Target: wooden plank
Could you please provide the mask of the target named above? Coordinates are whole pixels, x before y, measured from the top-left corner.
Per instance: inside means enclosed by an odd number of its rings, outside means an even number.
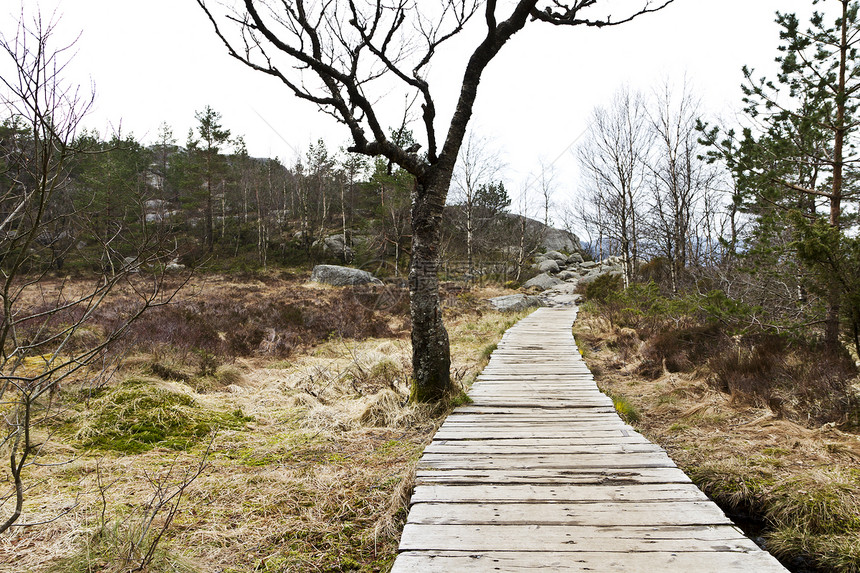
[[[592,445],[598,446],[603,445],[629,444],[633,445],[651,443],[639,433],[631,433],[627,436],[621,435],[599,437],[589,436],[581,438],[524,438],[514,437],[510,438],[493,436],[473,439],[460,439],[450,440],[436,439],[431,443],[450,444],[467,444],[473,442],[479,443],[489,441],[502,447],[507,446],[529,445],[542,446],[554,446],[558,447]]]
[[[414,504],[409,513],[408,522],[420,524],[479,525],[568,525],[575,526],[586,525],[598,527],[643,526],[734,525],[715,504],[708,502],[672,502],[645,502],[634,504],[626,504],[623,508],[615,504],[577,503],[573,504],[553,503],[503,503],[495,504],[481,503],[426,503]]]
[[[543,429],[558,429],[599,430],[623,428],[634,430],[619,418],[587,419],[582,420],[570,419],[554,419],[548,416],[535,420],[524,419],[516,420],[510,420],[498,417],[487,417],[483,424],[477,421],[463,422],[456,419],[447,420],[442,426],[446,428],[484,428],[491,432],[496,429],[515,428],[525,428],[537,426]]]
[[[491,440],[471,440],[471,441],[449,442],[451,441],[433,442],[425,448],[424,454],[436,454],[477,455],[481,456],[490,455],[544,454],[548,455],[561,454],[567,455],[582,454],[600,454],[655,453],[666,454],[660,447],[650,443],[632,444],[574,445],[552,446],[535,444],[536,440],[530,440],[527,444],[506,445],[498,444]]]
[[[443,425],[452,426],[479,425],[484,423],[497,424],[522,424],[526,423],[535,424],[553,424],[557,425],[570,424],[578,424],[583,425],[587,423],[596,424],[616,424],[627,426],[617,415],[607,412],[590,413],[585,411],[581,414],[559,412],[556,416],[549,413],[523,415],[511,414],[483,414],[477,415],[465,414],[461,415],[455,414],[450,415]]]
[[[527,406],[538,406],[560,408],[612,407],[613,403],[610,398],[602,395],[579,396],[568,394],[564,395],[535,392],[507,392],[494,394],[477,393],[470,396],[474,403],[484,405],[494,405],[501,406],[519,404]]]
[[[544,573],[548,571],[570,573],[653,573],[676,572],[714,573],[785,573],[785,569],[770,555],[761,551],[749,553],[720,551],[670,552],[543,552],[539,554],[532,552],[503,552],[471,551],[465,552],[411,551],[399,554],[391,573],[447,573],[458,572],[481,573],[497,573],[501,571],[512,573]]]
[[[647,484],[625,485],[563,485],[514,484],[510,485],[416,485],[411,499],[411,503],[442,502],[477,503],[490,502],[554,502],[558,503],[575,502],[618,502],[673,501],[708,501],[707,497],[692,484]]]
[[[542,438],[568,438],[572,439],[581,438],[593,438],[597,439],[611,437],[628,437],[631,433],[624,429],[590,430],[583,430],[569,429],[550,431],[539,426],[526,429],[497,429],[489,432],[468,428],[458,428],[452,427],[441,427],[437,432],[436,439],[443,440],[454,440],[492,438],[523,438],[527,439]]]
[[[566,412],[551,408],[541,407],[498,407],[469,404],[456,408],[450,416],[457,416],[463,414],[475,414],[522,415],[535,415],[542,414],[547,415],[570,416],[578,416],[581,410]],[[582,412],[582,415],[612,414],[617,416],[613,407],[608,408],[603,407],[596,408],[588,412]]]
[[[616,421],[621,418],[613,411],[608,411],[601,409],[594,411],[583,411],[579,409],[575,411],[569,412],[539,408],[531,409],[513,409],[503,410],[487,408],[480,412],[480,407],[475,407],[475,411],[457,410],[448,416],[445,423],[454,423],[467,421],[479,423],[496,420],[503,421],[518,420],[540,422],[547,420],[555,422],[578,422],[594,420],[601,421]]]
[[[564,469],[542,468],[538,470],[530,469],[451,469],[446,470],[423,468],[419,468],[416,473],[415,485],[448,484],[477,485],[482,484],[499,484],[503,485],[522,484],[547,484],[551,485],[580,484],[620,485],[649,484],[691,483],[689,477],[678,468],[616,468],[611,470],[599,468],[568,468]]]
[[[616,527],[529,525],[428,525],[407,523],[402,534],[400,546],[401,551],[420,550],[446,551],[468,548],[474,551],[570,551],[600,552],[666,551],[673,552],[696,551],[729,551],[748,552],[760,549],[733,526],[694,526]]]

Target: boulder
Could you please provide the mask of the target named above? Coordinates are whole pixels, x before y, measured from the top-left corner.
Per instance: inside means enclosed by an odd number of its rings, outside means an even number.
[[[583,269],[591,269],[598,266],[600,264],[599,263],[592,261],[587,261],[582,263],[581,262],[580,267]]]
[[[593,270],[584,276],[579,279],[579,284],[589,284],[595,281],[598,277],[604,274],[598,270]]]
[[[552,251],[545,253],[542,257],[546,260],[554,260],[560,263],[564,263],[567,261],[568,257],[562,253],[558,251]]]
[[[571,254],[567,259],[567,264],[580,264],[584,262],[584,260],[583,256],[579,253],[574,252],[576,253]]]
[[[175,272],[180,271],[185,269],[185,265],[181,264],[178,258],[174,258],[166,265],[165,270],[171,272]]]
[[[581,251],[582,247],[579,238],[574,234],[564,230],[561,230],[550,227],[540,226],[544,229],[543,233],[544,237],[542,243],[543,247],[550,251],[563,251],[568,252]]]
[[[335,286],[341,286],[371,284],[382,284],[382,282],[366,271],[349,267],[345,267],[333,265],[316,265],[312,271],[311,280],[312,281]]]
[[[334,234],[323,239],[323,251],[328,254],[330,254],[339,259],[347,261],[351,261],[353,257],[353,250],[345,243],[343,234]]]
[[[496,310],[504,312],[518,312],[529,308],[545,306],[539,297],[522,294],[515,294],[504,296],[496,297],[489,300],[492,307]]]
[[[563,282],[557,278],[553,277],[546,273],[542,273],[531,279],[524,284],[524,288],[536,288],[540,290],[546,290],[558,285],[563,284]]]
[[[549,273],[554,274],[559,272],[560,268],[557,261],[553,260],[546,260],[538,264],[538,270],[542,273]]]
[[[122,269],[130,273],[136,273],[140,272],[140,263],[138,258],[132,256],[128,256],[123,258],[122,265]]]
[[[574,279],[578,279],[580,275],[576,272],[572,271],[562,271],[556,276],[561,280],[566,282]]]

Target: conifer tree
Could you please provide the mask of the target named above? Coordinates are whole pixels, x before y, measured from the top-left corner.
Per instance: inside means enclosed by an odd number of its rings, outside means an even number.
[[[754,77],[752,69],[744,68],[745,113],[751,124],[738,136],[731,130],[722,138],[717,129],[701,126],[707,140],[727,162],[736,179],[745,207],[755,215],[758,244],[772,247],[776,235],[784,236],[791,252],[769,256],[783,266],[789,253],[809,268],[813,284],[826,299],[825,343],[832,351],[839,346],[841,306],[843,299],[853,300],[849,277],[857,274],[856,262],[845,258],[840,246],[856,222],[848,205],[858,199],[856,184],[858,160],[854,153],[857,140],[858,106],[860,102],[860,65],[857,61],[860,26],[857,1],[851,0],[834,0],[839,6],[839,14],[831,25],[824,13],[815,11],[805,31],[795,14],[777,13],[776,21],[781,26],[778,62],[781,68],[775,80]],[[824,4],[824,0],[813,0],[812,4]]]

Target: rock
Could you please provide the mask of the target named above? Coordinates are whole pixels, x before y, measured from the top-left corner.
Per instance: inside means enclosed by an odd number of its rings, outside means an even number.
[[[337,286],[357,285],[368,284],[383,284],[380,280],[374,277],[368,272],[358,269],[333,265],[318,265],[312,270],[311,281]]]
[[[582,263],[581,262],[580,267],[583,269],[591,269],[595,267],[599,266],[599,263],[592,261],[587,261]]]
[[[598,277],[602,275],[603,273],[597,270],[593,270],[584,276],[579,279],[579,284],[589,284],[595,281]]]
[[[546,260],[538,264],[538,270],[542,273],[549,273],[553,274],[558,273],[560,269],[557,261],[553,260]]]
[[[515,294],[504,296],[496,297],[489,300],[492,307],[496,310],[504,312],[518,312],[529,308],[545,306],[539,297],[522,294]]]
[[[579,273],[572,271],[561,271],[556,277],[563,281],[567,281],[579,278]]]
[[[146,213],[153,213],[163,211],[167,208],[168,202],[164,200],[158,199],[151,199],[144,202],[144,208]]]
[[[136,257],[128,256],[123,259],[122,268],[127,271],[131,273],[136,273],[140,272],[140,263]]]
[[[541,290],[545,290],[564,283],[562,281],[546,273],[542,273],[531,279],[524,284],[525,289],[533,287]]]
[[[583,256],[579,253],[574,252],[576,253],[571,254],[567,259],[567,264],[580,264],[584,262]]]
[[[335,234],[327,237],[322,241],[323,251],[328,254],[332,255],[340,260],[351,261],[353,257],[353,250],[345,243],[343,234]]]
[[[160,223],[170,221],[174,219],[178,219],[181,214],[181,212],[177,210],[172,210],[170,211],[165,211],[149,212],[145,214],[145,221],[148,223]]]
[[[560,263],[564,263],[567,261],[568,257],[562,253],[558,251],[552,251],[547,252],[542,257],[547,260],[554,260]]]
[[[165,270],[170,272],[174,272],[179,271],[185,269],[185,265],[181,264],[177,258],[174,258],[166,265]]]
[[[563,251],[568,252],[581,251],[582,247],[579,238],[575,235],[567,231],[557,229],[550,227],[545,227],[543,245],[548,251]]]

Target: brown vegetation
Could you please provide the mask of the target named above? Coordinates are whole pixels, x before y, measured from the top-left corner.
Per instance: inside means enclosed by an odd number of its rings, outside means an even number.
[[[635,411],[637,428],[667,449],[674,461],[731,514],[762,522],[764,543],[775,555],[804,570],[857,572],[860,568],[860,472],[860,449],[857,369],[848,357],[827,355],[810,342],[758,335],[729,337],[713,326],[691,326],[652,332],[614,326],[596,312],[582,312],[576,328],[577,341],[600,386]]]
[[[242,282],[211,276],[198,278],[175,304],[149,316],[123,344],[124,364],[109,383],[97,387],[87,380],[74,380],[61,389],[62,415],[41,430],[45,445],[40,462],[60,465],[33,468],[25,506],[26,522],[47,521],[69,509],[60,519],[36,527],[18,528],[0,539],[0,571],[127,571],[141,564],[153,549],[144,571],[385,571],[394,557],[414,465],[445,409],[409,404],[410,360],[406,306],[390,291],[335,289],[272,276]],[[483,348],[498,338],[514,320],[484,309],[479,300],[498,293],[457,292],[444,290],[446,322],[452,334],[453,372],[462,385],[472,379],[481,365]],[[90,326],[94,337],[124,303],[121,296],[107,304]],[[190,479],[202,461],[205,467],[197,479]]]

